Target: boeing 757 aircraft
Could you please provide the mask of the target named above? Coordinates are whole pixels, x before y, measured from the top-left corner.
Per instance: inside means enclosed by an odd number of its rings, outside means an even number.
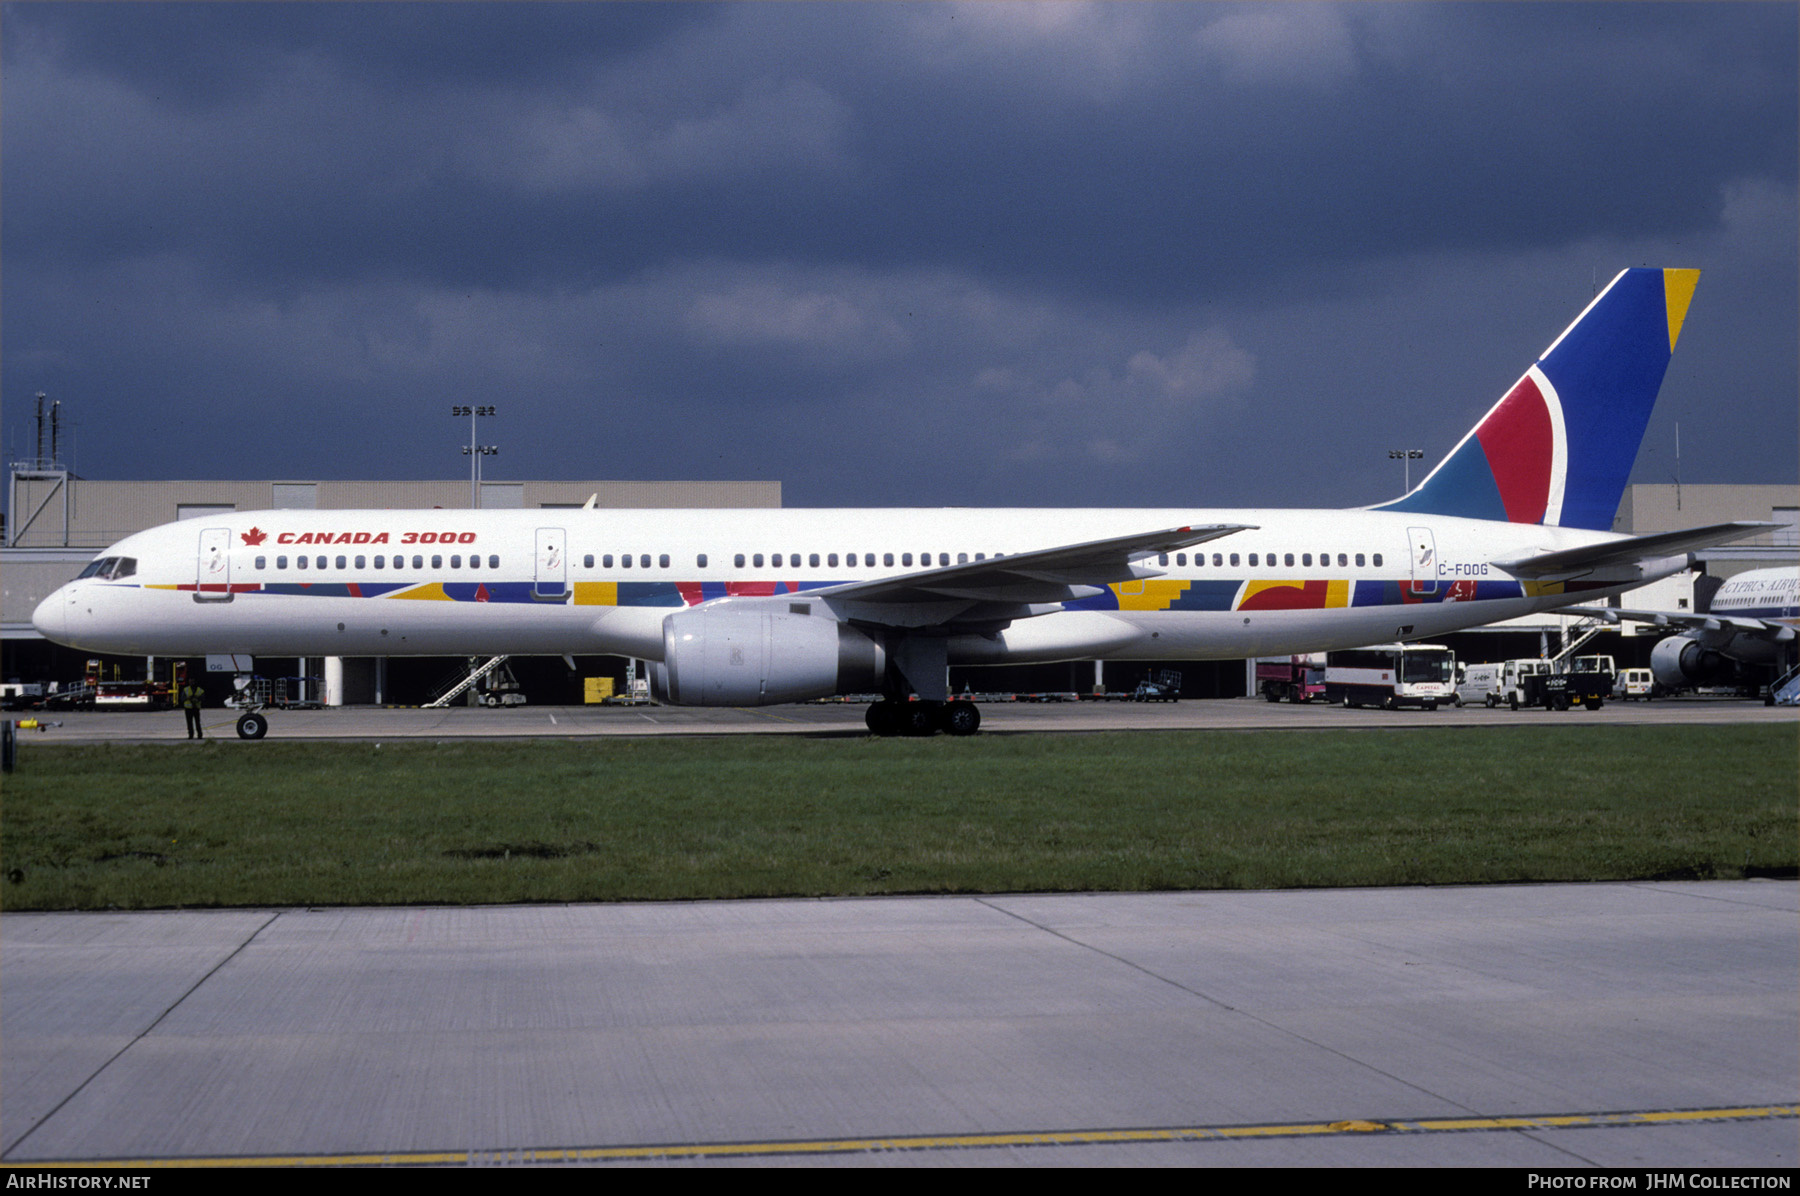
[[[1630,269],[1619,274],[1418,486],[1398,500],[1361,510],[953,509],[256,511],[167,525],[124,538],[37,608],[32,622],[48,639],[87,650],[162,657],[229,653],[284,656],[614,654],[652,661],[652,695],[664,703],[707,706],[775,704],[843,693],[883,692],[866,717],[877,734],[976,731],[978,707],[948,700],[947,666],[1078,660],[1224,659],[1308,652],[1442,634],[1626,590],[1689,567],[1691,550],[1753,534],[1767,524],[1733,523],[1631,538],[1609,529],[1698,279],[1698,270]]]

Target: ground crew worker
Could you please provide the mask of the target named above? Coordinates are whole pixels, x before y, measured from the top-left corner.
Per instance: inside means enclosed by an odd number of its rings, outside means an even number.
[[[200,712],[203,693],[202,688],[190,681],[184,683],[179,691],[178,700],[184,711],[189,739],[204,738],[200,720]]]

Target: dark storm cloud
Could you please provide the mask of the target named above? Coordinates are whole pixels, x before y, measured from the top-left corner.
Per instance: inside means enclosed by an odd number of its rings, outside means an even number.
[[[193,428],[234,447],[214,474],[433,475],[455,449],[446,404],[505,397],[513,475],[780,476],[792,501],[1062,501],[1071,484],[1112,501],[1296,501],[1240,448],[1277,417],[1318,437],[1320,501],[1364,501],[1381,416],[1450,442],[1621,264],[1706,267],[1690,338],[1705,381],[1766,406],[1718,419],[1724,444],[1760,439],[1756,479],[1793,474],[1793,392],[1796,9],[1790,5],[1071,5],[159,4],[6,6],[4,21],[4,382],[12,437],[22,395],[52,390],[122,442],[84,441],[89,473],[189,474]],[[1694,405],[1673,373],[1666,409]],[[1708,350],[1709,318],[1738,338]]]

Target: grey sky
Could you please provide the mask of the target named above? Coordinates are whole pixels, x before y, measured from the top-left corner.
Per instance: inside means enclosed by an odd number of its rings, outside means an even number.
[[[45,390],[77,420],[75,465],[91,477],[457,477],[466,467],[452,403],[495,403],[493,477],[779,478],[791,505],[1357,505],[1397,493],[1391,446],[1442,454],[1620,267],[1696,265],[1705,271],[1635,477],[1669,481],[1679,419],[1684,481],[1793,481],[1800,470],[1796,4],[257,4],[52,4],[2,8],[0,388],[9,456],[30,450],[30,395]]]

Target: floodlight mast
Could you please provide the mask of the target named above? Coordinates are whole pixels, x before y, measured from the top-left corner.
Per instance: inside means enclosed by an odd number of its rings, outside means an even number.
[[[1410,460],[1415,459],[1422,459],[1424,455],[1423,450],[1415,449],[1393,449],[1388,452],[1389,459],[1399,459],[1403,460],[1404,480],[1403,495],[1410,492]]]
[[[498,447],[491,445],[480,445],[477,440],[476,421],[478,417],[496,416],[497,406],[489,405],[482,406],[452,405],[452,417],[468,416],[471,422],[470,443],[462,449],[463,454],[471,458],[471,509],[479,509],[480,459],[486,455],[497,455]]]

